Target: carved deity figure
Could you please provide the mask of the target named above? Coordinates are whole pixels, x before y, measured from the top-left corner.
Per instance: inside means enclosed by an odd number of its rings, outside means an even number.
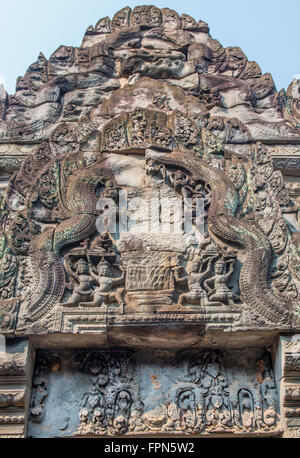
[[[138,399],[133,400],[131,415],[129,421],[129,427],[130,431],[140,432],[145,430],[146,428],[143,421],[142,415],[144,410],[144,406],[142,402]]]
[[[112,272],[111,267],[104,259],[99,264],[96,271],[92,266],[91,270],[91,274],[93,278],[99,286],[97,286],[93,294],[93,301],[86,306],[93,307],[100,307],[103,305],[111,303],[115,301],[121,306],[123,307],[124,303],[122,296],[122,289],[115,291],[111,290],[116,286],[124,283],[125,274],[123,271],[121,277],[116,278],[112,278]]]
[[[180,284],[187,281],[189,289],[189,293],[183,293],[179,298],[178,304],[182,305],[186,303],[192,303],[190,304],[200,305],[202,297],[205,292],[203,288],[203,284],[206,278],[212,273],[211,269],[213,260],[216,258],[214,257],[208,261],[206,268],[203,272],[201,272],[204,262],[201,258],[193,261],[190,265],[188,272],[188,276],[180,278],[178,272],[181,267],[175,269],[174,274],[176,282]]]
[[[270,400],[268,407],[264,409],[264,413],[263,416],[264,422],[268,428],[269,428],[275,425],[276,423],[277,418],[276,407],[276,401],[274,400]]]
[[[99,236],[95,238],[91,244],[91,250],[98,250],[108,254],[114,254],[115,242],[113,238],[109,232],[104,232]]]
[[[284,293],[292,298],[297,298],[298,294],[296,286],[292,279],[290,272],[289,272],[287,263],[283,260],[278,262],[277,266],[273,270],[271,274],[271,278],[274,279],[273,284],[274,288],[276,288],[280,293]]]
[[[188,391],[183,391],[180,395],[178,400],[178,404],[180,409],[180,413],[181,425],[184,429],[188,430],[192,430],[194,427],[196,422],[196,418],[195,411],[196,411],[195,394],[191,390],[186,390]]]
[[[174,172],[169,173],[168,176],[169,179],[171,184],[174,188],[176,192],[182,192],[182,190],[185,190],[185,186],[188,184],[189,180],[188,176],[183,173],[180,169],[179,169]],[[184,195],[184,197],[189,197],[186,195]]]
[[[133,116],[132,117],[132,131],[131,136],[132,134],[132,140],[136,141],[138,143],[142,142],[144,140],[145,134],[145,130],[147,125],[147,121],[146,116],[142,110],[137,110]]]
[[[276,387],[274,375],[273,371],[269,368],[270,369],[265,369],[263,375],[264,379],[261,385],[261,392],[263,396],[263,421],[267,428],[269,428],[275,425],[277,420],[277,410],[276,406],[277,402],[276,397]]]
[[[217,429],[226,429],[226,426],[231,426],[232,421],[231,419],[230,404],[228,386],[228,381],[226,371],[216,354],[213,353],[206,362],[203,373],[204,376],[201,381],[203,389],[203,393],[205,398],[206,423],[212,430]]]
[[[93,291],[92,287],[93,283],[93,279],[90,274],[89,264],[83,259],[81,259],[76,263],[74,272],[70,259],[66,256],[64,264],[68,274],[79,284],[74,287],[72,295],[67,303],[61,304],[65,307],[75,307],[79,305],[79,303],[88,301],[91,299],[91,295]],[[73,286],[68,284],[67,286],[70,290]]]
[[[102,398],[99,404],[100,404],[98,408],[95,409],[93,413],[93,417],[92,421],[96,428],[99,428],[104,431],[105,429],[103,425],[103,424],[105,420],[105,411],[104,402]]]
[[[253,430],[255,423],[254,406],[254,402],[253,397],[250,391],[246,389],[241,389],[238,395],[239,411],[239,422],[244,430]]]
[[[206,197],[208,190],[205,190],[203,183],[199,183],[194,180],[189,176],[184,173],[179,169],[174,172],[167,172],[168,179],[171,185],[175,190],[177,192],[182,195],[183,198],[188,198],[192,196],[194,198],[206,198],[205,203],[208,199]]]
[[[98,389],[95,382],[90,391],[86,393],[82,396],[82,405],[81,409],[79,413],[80,426],[77,433],[95,433],[104,431],[105,415],[105,399],[102,392]]]
[[[234,270],[234,260],[229,261],[230,265],[228,273],[226,273],[226,264],[224,260],[219,260],[215,266],[215,275],[211,278],[205,281],[204,284],[205,289],[209,292],[209,302],[220,302],[226,304],[237,299],[233,292],[230,289],[227,284]]]
[[[151,160],[147,160],[147,166],[146,171],[147,175],[151,177],[155,177],[158,181],[158,183],[162,183],[166,180],[167,174],[166,167],[161,164],[157,164],[155,161]]]
[[[113,426],[116,431],[121,434],[127,431],[131,410],[132,398],[128,391],[122,390],[117,395],[115,401],[114,418],[113,422]]]
[[[123,390],[118,393],[118,394],[116,398],[116,402],[115,411],[117,415],[122,415],[126,417],[128,417],[131,404],[132,401],[131,396],[127,391]]]

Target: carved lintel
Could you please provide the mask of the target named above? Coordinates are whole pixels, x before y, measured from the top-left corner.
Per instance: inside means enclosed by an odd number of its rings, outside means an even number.
[[[278,399],[274,376],[269,357],[264,349],[224,350],[184,350],[177,353],[167,350],[148,350],[119,349],[67,351],[59,354],[50,352],[39,352],[35,370],[38,379],[33,381],[32,406],[41,408],[36,413],[40,414],[39,418],[30,416],[29,435],[33,437],[48,437],[52,435],[59,437],[86,436],[84,437],[145,435],[152,436],[156,434],[180,435],[184,434],[193,436],[219,434],[228,436],[250,434],[277,436],[280,432],[277,401]],[[36,392],[37,382],[39,387]]]

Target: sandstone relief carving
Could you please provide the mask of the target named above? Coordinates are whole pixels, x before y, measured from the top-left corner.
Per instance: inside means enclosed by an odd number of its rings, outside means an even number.
[[[167,433],[191,435],[210,435],[216,432],[230,435],[259,432],[268,433],[278,431],[278,400],[274,376],[268,356],[260,350],[223,352],[216,351],[180,352],[176,355],[168,352],[155,352],[148,357],[143,353],[124,349],[90,352],[65,353],[62,373],[58,362],[56,369],[49,372],[48,378],[53,390],[46,396],[45,390],[39,390],[43,395],[44,417],[40,418],[39,433],[37,428],[36,407],[37,399],[34,391],[32,397],[32,420],[29,427],[29,434],[47,434],[46,430],[53,430],[50,434],[82,436],[115,436],[135,434],[163,434]],[[39,355],[36,367],[36,374],[44,370],[44,361],[57,360],[57,356],[47,352]],[[54,424],[58,407],[65,418],[70,418],[63,427]],[[155,388],[161,390],[159,400],[151,399],[151,393]],[[58,393],[60,407],[51,400]],[[249,365],[246,370],[241,358],[246,358]],[[74,386],[74,377],[81,382]],[[64,391],[61,393],[61,383],[65,383]],[[37,382],[43,383],[39,380],[33,382],[35,387]]]
[[[3,336],[1,336],[0,359],[0,436],[8,438],[18,438],[25,437],[27,428],[28,400],[30,396],[30,386],[31,382],[30,373],[32,369],[32,357],[28,343],[24,340],[7,340],[4,352],[3,343]]]
[[[33,169],[27,158],[9,186],[7,197],[7,206],[14,186],[26,201],[24,210],[11,210],[4,219],[3,241],[4,253],[2,262],[15,259],[15,264],[10,263],[5,282],[12,285],[17,284],[13,293],[2,288],[2,298],[21,301],[21,327],[40,319],[60,306],[77,307],[80,303],[92,307],[117,302],[121,314],[140,311],[131,291],[143,291],[146,300],[152,301],[148,292],[157,290],[155,303],[168,306],[169,312],[176,301],[176,291],[182,289],[179,306],[188,298],[205,306],[212,304],[244,302],[243,311],[249,323],[258,321],[263,326],[275,324],[290,326],[293,321],[293,301],[297,295],[291,271],[285,288],[276,281],[274,288],[269,280],[272,256],[286,256],[292,250],[287,228],[281,212],[285,212],[293,205],[279,172],[274,171],[268,153],[260,142],[254,147],[253,155],[241,163],[235,155],[224,161],[224,150],[211,150],[212,133],[203,135],[204,128],[198,128],[177,111],[174,115],[161,114],[155,111],[139,109],[123,121],[128,142],[116,148],[107,143],[110,123],[106,124],[103,134],[104,146],[87,161],[85,152],[51,158],[50,148],[43,144],[32,157]],[[189,200],[193,226],[196,220],[196,201],[201,198],[204,202],[203,225],[211,234],[219,260],[214,263],[211,275],[212,260],[205,268],[201,265],[197,281],[195,261],[186,279],[187,285],[178,273],[181,257],[186,258],[199,250],[202,233],[192,248],[188,246],[184,231],[181,227],[176,237],[181,245],[179,251],[165,247],[161,238],[160,247],[148,252],[146,239],[137,243],[137,249],[133,249],[135,233],[131,228],[125,235],[116,229],[114,237],[120,238],[120,250],[112,236],[112,253],[101,254],[100,248],[94,249],[96,237],[105,237],[106,231],[97,234],[97,222],[103,215],[97,207],[100,198],[110,198],[117,207],[119,190],[129,192],[135,198],[151,199],[154,195]],[[110,150],[144,155],[144,164],[139,160],[139,168],[146,168],[147,172],[143,179],[147,187],[126,185],[126,173],[130,175],[130,160],[124,170],[125,181],[121,186],[107,175],[114,170],[112,153],[105,153]],[[227,284],[235,270],[233,259],[221,259],[226,251],[235,250],[235,259],[239,253],[238,245],[247,255],[240,263],[238,294],[234,293]],[[20,289],[17,265],[18,255],[27,261],[27,275],[32,276],[35,286],[19,297],[16,290]],[[159,146],[146,132],[158,132],[154,121],[172,126],[168,134],[168,143]],[[287,297],[277,294],[278,288],[281,293],[288,289],[295,291]],[[123,282],[125,289],[125,299],[121,288],[114,292],[114,287]],[[62,299],[67,287],[73,292],[67,300]],[[115,217],[117,226],[123,216],[117,210]],[[147,276],[156,282],[154,287],[146,280]],[[261,286],[256,291],[249,286],[254,283]],[[149,221],[144,219],[145,233],[148,229]],[[35,175],[35,180],[31,185],[28,178]],[[161,259],[154,269],[156,255]],[[119,124],[118,116],[111,122]],[[91,245],[91,249],[85,250],[84,245]],[[134,267],[129,266],[133,255]],[[141,255],[141,268],[137,266]],[[37,169],[47,159],[43,168]],[[157,279],[164,278],[164,285]],[[199,256],[199,264],[205,260]],[[123,274],[117,277],[115,270]],[[272,279],[278,275],[275,270]]]
[[[147,308],[138,306],[153,301],[172,310],[172,304],[181,306],[185,303],[205,307],[214,304],[242,304],[243,321],[250,325],[291,327],[294,320],[293,312],[298,294],[292,270],[282,276],[275,270],[281,259],[294,250],[281,212],[289,211],[293,205],[279,171],[274,171],[271,157],[262,143],[255,143],[250,129],[239,120],[210,116],[199,98],[185,94],[185,90],[171,85],[166,78],[150,80],[148,76],[112,92],[111,96],[93,107],[90,115],[85,115],[75,123],[58,123],[50,138],[35,149],[12,179],[3,202],[2,234],[3,250],[2,263],[9,263],[9,270],[3,273],[2,298],[11,304],[20,304],[20,329],[26,329],[32,323],[54,314],[59,307],[99,307],[99,312],[109,313],[111,303],[118,304],[120,314],[144,312]],[[110,265],[111,259],[83,252],[83,258],[71,256],[85,243],[91,244],[97,234],[98,198],[111,196],[118,205],[117,190],[129,190],[134,197],[151,199],[159,176],[161,180],[160,196],[172,194],[182,199],[192,199],[192,216],[195,223],[195,200],[204,199],[204,225],[214,239],[219,260],[203,265],[203,258],[199,257],[199,265],[186,266],[188,276],[180,278],[178,258],[160,244],[161,260],[155,269],[155,253],[145,253],[146,245],[134,250],[135,262],[142,256],[141,266],[130,267],[130,250],[115,250],[115,266]],[[62,73],[77,60],[81,65],[85,60],[77,50],[62,47],[50,60],[52,66],[58,61]],[[243,160],[233,153],[224,160],[225,144],[237,141],[253,142],[252,153]],[[238,247],[235,257],[239,258],[239,249],[243,250],[243,260],[239,260],[241,267],[235,277],[238,284],[234,293],[227,284],[235,270],[236,262],[222,259],[222,250]],[[226,73],[228,68],[235,68],[233,62],[243,62],[242,53],[232,49],[225,52],[219,73]],[[18,273],[18,259],[20,255],[34,286],[26,290]],[[149,184],[134,186],[129,176],[136,165],[136,154],[139,158],[140,181]],[[129,157],[122,172],[117,171],[113,156],[126,153]],[[95,46],[79,49],[89,62],[96,54]],[[98,55],[113,55],[113,46],[101,45]],[[134,90],[135,85],[142,95],[145,108],[138,107]],[[146,278],[153,280],[158,275],[164,278],[164,286],[158,281],[154,289]],[[133,101],[129,110],[120,109],[123,98]],[[189,250],[182,231],[180,237],[184,246],[179,252],[188,254]],[[118,28],[127,15],[129,10],[124,11],[113,27]],[[191,56],[195,60],[197,45],[191,45]],[[140,12],[135,10],[133,22],[142,17]],[[140,291],[138,301],[134,297],[133,290]],[[123,235],[116,229],[114,236],[118,238]],[[66,289],[73,291],[66,300]],[[123,273],[118,278],[115,272],[121,269]],[[104,111],[109,119],[103,123]],[[117,214],[117,225],[123,215]],[[108,186],[116,191],[107,193]],[[124,288],[114,289],[123,282]],[[48,82],[42,78],[41,87]],[[148,267],[142,267],[146,258]],[[238,78],[234,71],[230,77]],[[153,88],[157,96],[153,101]],[[226,54],[229,60],[225,67]]]
[[[294,80],[287,90],[277,90],[271,74],[263,74],[258,64],[249,60],[238,46],[224,47],[211,35],[207,23],[165,8],[148,5],[122,8],[112,19],[105,17],[88,27],[80,47],[62,45],[47,59],[42,53],[17,82],[15,95],[0,93],[0,333],[8,339],[23,338],[34,342],[34,350],[44,342],[61,351],[39,353],[32,382],[29,433],[36,437],[45,433],[44,426],[50,420],[52,433],[58,436],[112,436],[136,434],[256,434],[279,435],[287,428],[299,435],[297,382],[275,377],[265,348],[273,349],[279,334],[291,336],[300,329],[300,291],[299,80]],[[0,394],[1,425],[19,425],[20,435],[24,434],[26,398],[17,391]],[[287,343],[283,369],[290,374],[299,371],[298,350],[289,352]],[[0,375],[25,376],[17,363],[12,361],[0,365]],[[53,422],[56,412],[50,401],[58,395],[64,410],[57,423]],[[70,379],[72,373],[78,377],[78,386],[63,387],[62,378]],[[68,342],[69,348],[94,347],[72,356],[61,342]],[[140,348],[149,347],[151,374],[146,374],[147,356]],[[162,403],[155,403],[153,390],[163,389]],[[182,358],[186,347],[196,349]],[[242,366],[243,354],[250,367]],[[170,369],[162,376],[162,364]],[[163,353],[151,354],[154,347]],[[244,355],[240,347],[250,348]]]

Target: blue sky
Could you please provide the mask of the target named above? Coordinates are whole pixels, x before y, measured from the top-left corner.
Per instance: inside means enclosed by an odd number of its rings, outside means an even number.
[[[133,7],[137,5],[148,4],[175,9],[179,13],[188,13],[197,20],[201,19],[209,23],[211,35],[219,40],[224,46],[240,46],[250,60],[256,60],[264,72],[272,73],[277,89],[287,88],[293,77],[300,74],[299,30],[300,0],[169,0],[148,2],[143,0],[139,1],[124,1],[116,0],[112,2],[101,0],[0,0],[0,83],[4,81],[9,93],[14,93],[16,78],[24,74],[29,65],[35,61],[40,51],[48,58],[60,44],[79,46],[86,28],[91,24],[95,24],[99,18],[106,16],[112,17],[115,12],[127,5]]]

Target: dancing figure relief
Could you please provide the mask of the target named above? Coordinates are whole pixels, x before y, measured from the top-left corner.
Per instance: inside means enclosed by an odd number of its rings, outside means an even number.
[[[178,305],[183,305],[189,303],[195,305],[201,305],[201,302],[203,302],[205,295],[205,291],[203,287],[204,282],[209,276],[212,272],[212,267],[213,261],[218,257],[214,257],[208,260],[205,268],[205,262],[202,258],[193,260],[188,268],[188,275],[184,277],[179,277],[179,271],[183,268],[179,267],[174,271],[176,283],[179,284],[188,283],[189,292],[181,294],[179,298]]]
[[[88,263],[83,259],[79,259],[75,265],[75,271],[73,268],[72,263],[66,255],[64,262],[65,268],[70,277],[75,281],[75,286],[71,283],[66,284],[66,288],[73,290],[70,298],[67,303],[61,304],[65,307],[76,307],[82,302],[86,302],[91,298],[93,291],[93,279],[91,275]]]
[[[97,266],[97,271],[92,265],[91,270],[91,274],[97,286],[93,294],[93,298],[92,302],[87,304],[82,304],[91,307],[99,307],[110,304],[110,303],[117,302],[119,306],[124,307],[124,302],[122,298],[122,294],[125,288],[120,288],[116,291],[113,291],[114,288],[125,283],[125,273],[122,266],[117,267],[122,271],[122,275],[117,278],[112,278],[112,271],[111,267],[109,263],[102,259]]]
[[[71,296],[67,302],[60,304],[65,307],[98,307],[110,305],[116,302],[119,306],[124,307],[124,302],[122,298],[122,294],[125,288],[118,288],[117,291],[113,291],[114,287],[124,284],[125,280],[125,273],[122,266],[117,267],[122,271],[122,275],[117,278],[113,278],[112,268],[108,262],[103,259],[99,262],[97,268],[95,268],[88,254],[88,262],[81,258],[76,263],[74,268],[70,259],[66,255],[64,263],[66,270],[69,275],[75,282],[75,286],[71,283],[66,284],[67,289],[73,290]]]
[[[231,290],[227,283],[228,283],[234,271],[234,261],[233,259],[229,261],[229,269],[227,273],[226,261],[221,260],[217,261],[215,265],[215,275],[211,278],[207,279],[204,283],[204,287],[208,292],[209,302],[220,302],[226,304],[232,304],[232,302],[237,302],[238,298]]]

